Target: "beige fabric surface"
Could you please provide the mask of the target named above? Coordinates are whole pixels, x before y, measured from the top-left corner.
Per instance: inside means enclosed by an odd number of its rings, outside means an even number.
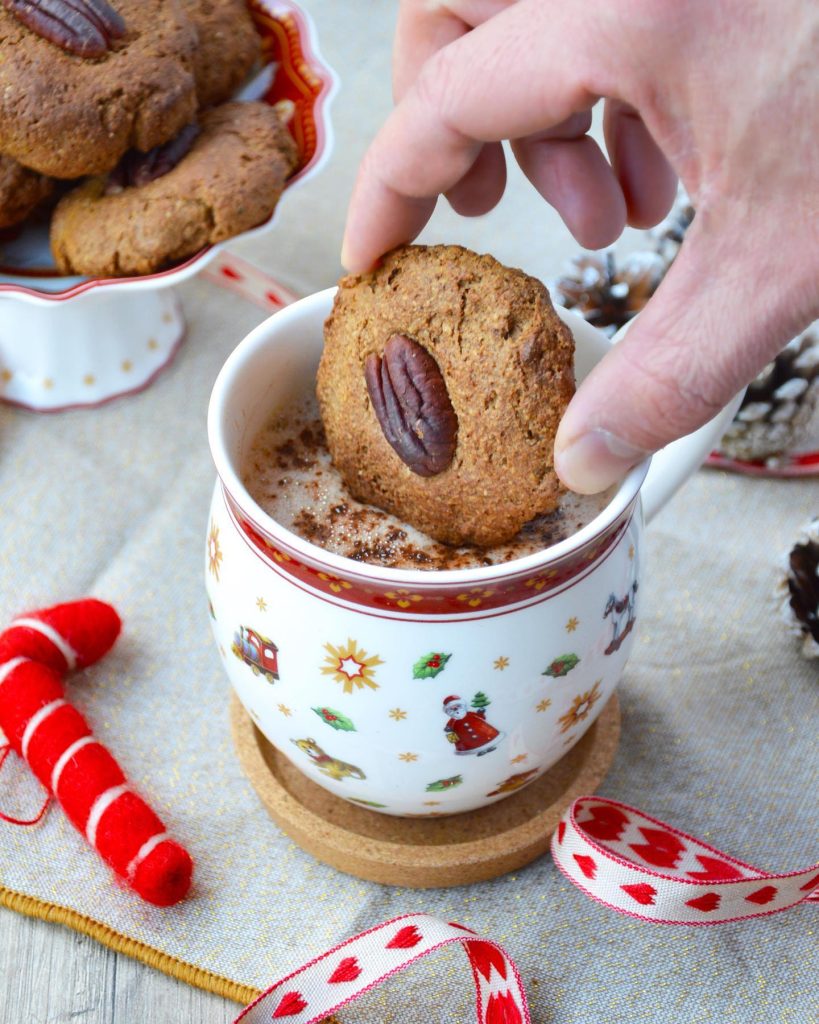
[[[760,920],[695,930],[655,926],[621,916],[595,904],[561,877],[548,858],[495,882],[443,891],[411,892],[363,883],[316,863],[276,830],[240,772],[228,731],[228,685],[211,639],[203,575],[207,507],[214,480],[204,430],[210,384],[229,351],[262,316],[259,309],[201,280],[180,288],[190,332],[173,365],[147,392],[100,409],[44,417],[0,406],[0,624],[22,610],[89,593],[114,602],[124,618],[124,635],[104,662],[71,682],[70,693],[197,861],[193,898],[170,911],[151,908],[114,884],[108,871],[55,809],[36,830],[0,824],[0,885],[86,912],[126,934],[244,984],[262,986],[341,938],[392,915],[419,909],[457,920],[505,944],[523,972],[537,1022],[805,1022],[816,1019],[816,910],[808,906]],[[620,751],[601,793],[633,804],[766,870],[789,870],[815,861],[819,668],[803,661],[777,617],[771,597],[780,556],[819,503],[817,482],[752,480],[702,470],[652,525],[648,534],[646,580],[636,648],[621,688],[623,731]],[[360,150],[389,103],[386,82],[392,5],[324,3],[308,4],[318,23],[323,49],[344,82],[334,110],[337,150],[324,175],[286,199],[274,234],[236,248],[302,292],[324,286],[334,279],[344,202]],[[553,215],[515,174],[502,210],[481,221],[465,223],[442,211],[425,237],[469,244],[548,278],[573,246]],[[422,967],[347,1013],[346,1020],[470,1020],[467,974],[455,953]],[[9,811],[33,797],[24,775],[6,768],[0,776],[0,806]]]

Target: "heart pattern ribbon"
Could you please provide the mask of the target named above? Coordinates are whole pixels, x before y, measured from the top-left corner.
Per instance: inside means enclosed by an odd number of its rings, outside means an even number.
[[[590,897],[611,908],[653,923],[689,925],[717,924],[776,913],[804,902],[819,901],[819,863],[801,871],[779,874],[763,872],[621,802],[596,797],[580,797],[565,812],[552,839],[552,856],[561,872]],[[464,946],[475,983],[477,1024],[531,1024],[527,1000],[517,966],[501,946],[460,925],[421,913],[402,916],[378,925],[338,945],[276,982],[238,1016],[233,1024],[260,1024],[281,1019],[290,1024],[315,1024],[429,953],[457,941]]]
[[[426,955],[453,943],[461,943],[470,962],[475,989],[477,1024],[531,1024],[524,988],[515,964],[498,944],[482,938],[460,924],[446,922],[425,913],[406,915],[384,922],[344,942],[312,960],[274,984],[236,1018],[235,1024],[266,1024],[280,1020],[289,1024],[314,1024]]]
[[[563,874],[589,896],[615,910],[656,923],[688,925],[717,924],[776,913],[806,901],[819,901],[819,863],[805,870],[776,875],[759,870],[621,802],[595,797],[580,797],[566,810],[552,839],[551,850],[555,862]]]

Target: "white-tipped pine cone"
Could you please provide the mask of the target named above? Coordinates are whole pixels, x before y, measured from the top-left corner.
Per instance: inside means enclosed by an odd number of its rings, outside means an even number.
[[[557,301],[581,314],[588,322],[611,336],[639,312],[654,293],[663,276],[665,268],[659,255],[650,251],[638,251],[618,260],[610,249],[600,253],[584,253],[573,257],[567,270],[555,283]]]
[[[819,659],[819,515],[803,527],[796,543],[784,560],[784,573],[777,586],[776,594],[782,617],[790,632],[802,641],[801,654],[808,659]]]
[[[819,321],[801,335],[791,341],[783,350],[749,385],[736,416],[719,444],[719,451],[732,458],[744,460],[773,460],[796,447],[813,415],[819,396]]]
[[[685,189],[680,184],[673,207],[665,219],[648,233],[653,242],[657,252],[667,270],[678,253],[686,232],[694,218],[695,210]]]

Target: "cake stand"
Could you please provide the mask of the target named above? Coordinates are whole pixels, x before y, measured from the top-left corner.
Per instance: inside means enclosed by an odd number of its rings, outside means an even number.
[[[202,270],[223,251],[226,243],[210,246],[185,261],[158,273],[132,278],[91,278],[58,276],[49,249],[47,224],[35,222],[0,233],[0,401],[41,412],[100,405],[118,397],[145,389],[169,364],[185,334],[185,320],[173,288]],[[315,28],[310,17],[291,0],[247,0],[262,41],[263,66],[235,98],[281,106],[300,151],[300,167],[287,183],[286,192],[317,174],[329,156],[332,145],[329,105],[337,85],[337,77],[320,55]],[[272,230],[276,220],[275,213],[268,221],[236,237],[247,238]]]

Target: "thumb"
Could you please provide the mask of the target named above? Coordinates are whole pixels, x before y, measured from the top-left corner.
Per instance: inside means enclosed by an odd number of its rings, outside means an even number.
[[[582,383],[563,417],[555,440],[555,468],[562,481],[573,491],[596,494],[619,480],[630,467],[658,449],[704,425],[782,349],[789,339],[811,320],[811,309],[799,307],[799,299],[811,292],[806,282],[794,281],[793,262],[777,273],[775,253],[788,247],[767,240],[746,223],[726,232],[699,211],[677,256],[663,282],[623,340],[608,353]]]

